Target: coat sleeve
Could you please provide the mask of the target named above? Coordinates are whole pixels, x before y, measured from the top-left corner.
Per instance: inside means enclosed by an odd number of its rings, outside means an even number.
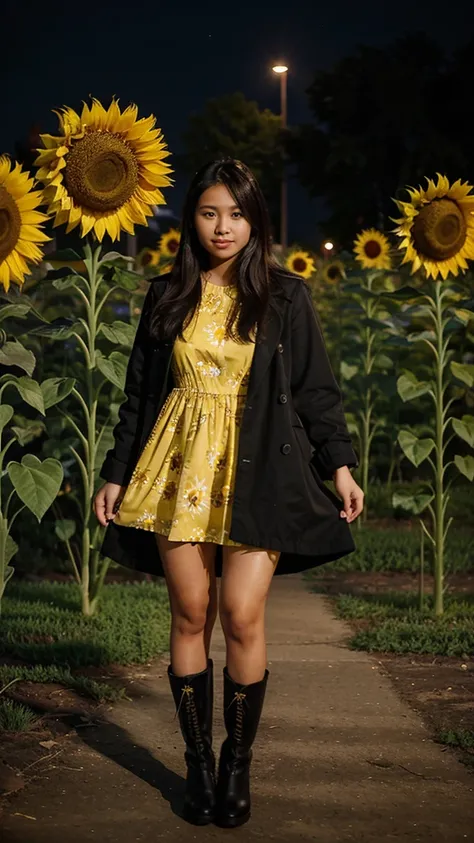
[[[331,479],[335,469],[342,466],[357,467],[358,461],[353,449],[344,414],[341,392],[331,368],[320,324],[307,285],[301,281],[294,296],[291,339],[292,351],[291,378],[292,397],[295,409],[301,419],[314,450],[313,462],[322,479]]]
[[[124,485],[128,479],[130,461],[137,433],[139,414],[142,397],[142,387],[146,366],[146,358],[149,342],[148,323],[154,300],[154,285],[152,281],[146,294],[141,314],[127,368],[124,390],[125,398],[119,409],[119,419],[113,431],[114,445],[107,453],[99,475],[108,482]]]

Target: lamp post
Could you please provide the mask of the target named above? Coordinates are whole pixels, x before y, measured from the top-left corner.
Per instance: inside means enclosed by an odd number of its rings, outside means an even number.
[[[280,210],[280,240],[282,249],[287,249],[288,241],[287,231],[288,227],[287,210],[288,201],[287,200],[287,183],[284,158],[282,164],[281,191]],[[288,68],[285,64],[276,65],[272,68],[273,72],[280,76],[280,99],[281,127],[283,131],[287,128],[287,82]]]

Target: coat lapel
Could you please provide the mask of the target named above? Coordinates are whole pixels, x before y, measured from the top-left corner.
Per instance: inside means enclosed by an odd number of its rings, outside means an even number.
[[[271,294],[269,305],[267,322],[264,331],[257,340],[251,367],[248,390],[248,395],[253,396],[257,394],[260,385],[266,373],[279,341],[282,332],[284,321],[284,313],[287,303],[286,297],[277,287]]]

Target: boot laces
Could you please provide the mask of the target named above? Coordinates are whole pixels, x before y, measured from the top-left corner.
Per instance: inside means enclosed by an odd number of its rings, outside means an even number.
[[[175,714],[175,719],[179,712],[184,698],[185,702],[185,705],[188,722],[190,724],[195,736],[197,747],[199,752],[204,752],[204,742],[202,736],[195,701],[193,685],[185,684],[182,690],[181,698]]]
[[[236,719],[234,737],[237,743],[240,744],[242,740],[243,726],[243,704],[246,699],[247,695],[243,692],[238,692],[236,691],[232,700],[227,709],[235,702],[237,706]]]

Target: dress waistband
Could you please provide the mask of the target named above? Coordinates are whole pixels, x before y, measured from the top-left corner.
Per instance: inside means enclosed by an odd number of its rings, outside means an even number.
[[[196,388],[188,387],[175,387],[172,392],[194,395],[209,397],[225,397],[246,398],[247,392],[246,388],[241,391],[223,392],[210,392]]]

